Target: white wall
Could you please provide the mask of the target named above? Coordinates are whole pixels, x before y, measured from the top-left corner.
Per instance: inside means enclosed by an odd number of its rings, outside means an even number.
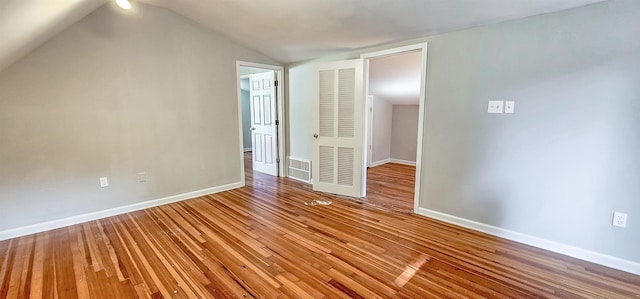
[[[0,73],[0,231],[67,217],[138,203],[167,196],[233,183],[240,181],[240,143],[238,131],[238,102],[235,64],[236,60],[274,63],[269,58],[236,45],[226,39],[170,11],[138,3],[139,9],[136,15],[122,15],[105,5]],[[102,176],[109,177],[110,187],[99,188],[98,179]],[[147,183],[138,183],[137,173],[145,171],[148,175]]]
[[[374,97],[373,105],[372,132],[372,155],[371,166],[375,166],[389,162],[397,161],[406,162],[416,162],[419,105],[393,105],[387,100],[380,97]]]
[[[391,138],[392,124],[393,106],[386,100],[382,98],[374,96],[373,101],[372,133],[372,160],[371,158],[372,165],[388,162],[391,157]]]
[[[425,139],[425,170],[422,180],[423,196],[419,204],[425,208],[626,259],[640,262],[640,221],[624,229],[611,227],[613,211],[625,211],[640,218],[640,163],[638,129],[640,125],[640,29],[640,1],[614,1],[569,11],[439,36],[430,43],[430,57]],[[487,100],[512,99],[516,101],[516,115],[487,115]]]
[[[416,162],[417,147],[418,127],[419,105],[393,105],[392,111],[392,115],[390,151],[390,159],[399,160],[406,162]]]
[[[287,97],[288,101],[287,118],[289,122],[288,129],[288,133],[289,155],[296,158],[311,160],[313,155],[312,145],[313,143],[313,82],[313,68],[312,64],[304,64],[299,66],[290,66],[287,71],[288,89]]]
[[[527,235],[640,264],[640,221],[636,221],[640,215],[640,137],[640,104],[640,1],[622,0],[605,2],[575,9],[435,36],[341,55],[353,58],[361,53],[429,41],[429,56],[426,119],[424,134],[420,207]],[[298,87],[290,90],[292,104],[302,111],[305,104],[297,100],[312,98],[312,88],[300,88],[301,84],[310,86],[311,66],[297,64],[295,72],[290,72],[289,85]],[[487,100],[512,99],[516,101],[516,113],[512,115],[486,115]],[[626,229],[611,227],[613,211],[628,212],[630,218]],[[290,143],[306,148],[310,143],[292,134]]]

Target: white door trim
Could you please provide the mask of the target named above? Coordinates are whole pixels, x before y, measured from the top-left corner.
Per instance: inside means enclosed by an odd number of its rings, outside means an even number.
[[[366,138],[366,147],[364,152],[365,154],[366,167],[373,167],[372,154],[372,136],[373,138],[372,129],[374,120],[373,119],[373,95],[366,95],[365,112],[366,117],[365,118],[365,125],[364,129]],[[364,89],[368,92],[368,87]],[[366,188],[363,193],[366,194]],[[366,75],[368,79],[368,74]]]
[[[422,169],[423,139],[426,109],[426,92],[428,53],[428,43],[421,43],[417,44],[368,53],[361,54],[360,58],[361,58],[367,61],[371,58],[391,55],[406,52],[422,50],[421,75],[420,95],[419,104],[418,137],[417,149],[415,187],[414,198],[414,213],[418,213],[419,209],[421,179]],[[366,61],[364,64],[365,84],[368,92],[368,81],[369,65]],[[365,136],[371,129],[370,124],[365,121]],[[363,183],[363,188],[366,188],[366,182]]]
[[[280,122],[277,129],[278,133],[278,148],[277,150],[280,161],[278,164],[278,176],[285,177],[288,175],[285,163],[286,159],[285,147],[286,141],[285,128],[286,124],[285,115],[285,96],[283,91],[284,89],[284,67],[282,66],[257,63],[237,60],[236,63],[236,72],[235,76],[238,110],[238,117],[239,149],[241,180],[242,185],[245,186],[244,157],[243,135],[242,126],[242,103],[240,89],[240,67],[249,67],[266,69],[275,71],[278,84],[276,88],[276,119]]]

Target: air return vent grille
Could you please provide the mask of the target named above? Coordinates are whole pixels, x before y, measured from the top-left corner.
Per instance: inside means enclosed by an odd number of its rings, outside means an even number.
[[[310,183],[311,179],[311,161],[309,160],[294,158],[289,156],[289,177],[298,180],[308,183]]]

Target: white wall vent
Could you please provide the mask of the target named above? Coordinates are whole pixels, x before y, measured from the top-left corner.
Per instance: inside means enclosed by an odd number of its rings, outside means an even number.
[[[294,158],[295,157],[289,157],[289,177],[303,182],[310,183],[311,181],[311,162],[310,160]]]

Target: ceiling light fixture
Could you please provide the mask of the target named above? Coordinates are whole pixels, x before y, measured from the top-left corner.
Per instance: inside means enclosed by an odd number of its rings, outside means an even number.
[[[115,0],[116,4],[121,8],[125,10],[129,10],[131,9],[131,5],[129,1],[127,0]]]

